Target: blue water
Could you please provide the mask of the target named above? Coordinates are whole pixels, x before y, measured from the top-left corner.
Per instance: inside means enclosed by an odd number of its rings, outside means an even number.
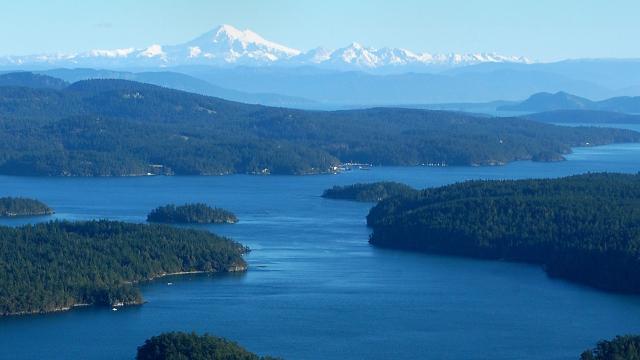
[[[203,201],[235,211],[241,220],[239,224],[202,227],[238,240],[254,249],[247,257],[251,268],[245,275],[204,275],[167,278],[142,286],[147,304],[114,312],[105,308],[83,308],[64,313],[0,319],[0,359],[133,359],[137,346],[149,337],[168,330],[207,332],[236,340],[252,351],[295,359],[572,359],[600,339],[624,333],[640,333],[640,297],[611,294],[547,277],[538,266],[429,255],[373,248],[366,242],[369,234],[364,218],[371,205],[321,199],[322,190],[333,185],[394,179],[421,188],[471,179],[555,177],[594,171],[640,172],[640,145],[622,145],[577,149],[566,162],[550,163],[516,162],[503,167],[383,168],[323,176],[265,176],[104,178],[40,178],[0,177],[0,195],[27,196],[43,200],[58,212],[52,217],[2,220],[0,224],[11,225],[54,219],[108,219],[142,222],[150,209],[169,202]]]

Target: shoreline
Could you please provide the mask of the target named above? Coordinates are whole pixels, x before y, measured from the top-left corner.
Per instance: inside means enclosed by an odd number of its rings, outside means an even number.
[[[241,175],[261,177],[268,176],[292,176],[296,177],[315,176],[324,176],[337,175],[351,171],[340,171],[328,170],[323,172],[295,173],[290,174],[272,173],[267,174],[246,172],[229,172],[217,174],[151,174],[96,175],[59,175],[37,174],[4,174],[0,173],[0,176],[13,177],[38,178],[117,178],[122,179],[152,177],[216,177],[233,176]],[[486,160],[482,162],[463,164],[449,163],[445,165],[432,165],[426,164],[404,165],[380,164],[370,166],[371,169],[378,167],[408,168],[419,167],[439,168],[458,167],[488,167],[486,168],[506,166],[513,163],[528,161],[540,163],[554,163],[566,161],[571,161],[565,157],[573,155],[575,149],[589,149],[608,146],[619,145],[640,145],[640,142],[611,142],[600,144],[580,144],[575,146],[571,146],[569,151],[564,153],[558,154],[563,158],[543,159],[534,159],[534,157],[519,158],[505,161],[490,160]]]
[[[78,303],[63,307],[60,307],[48,310],[21,311],[12,313],[0,314],[0,318],[7,317],[31,315],[42,315],[58,313],[69,311],[81,307],[109,307],[118,308],[132,306],[142,305],[147,302],[144,300],[137,302],[117,302],[108,306],[106,304]],[[205,271],[201,270],[187,271],[183,271],[160,274],[143,280],[126,282],[124,284],[137,284],[154,281],[169,276],[177,276],[195,274],[235,273],[245,272],[249,269],[247,264],[241,265],[235,264],[222,271]]]

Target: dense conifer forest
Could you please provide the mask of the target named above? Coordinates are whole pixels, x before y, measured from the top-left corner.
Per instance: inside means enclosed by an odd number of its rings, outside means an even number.
[[[45,204],[37,200],[33,199],[14,197],[2,197],[0,200],[0,217],[27,216],[36,216],[53,214],[54,211]]]
[[[618,336],[611,340],[606,340],[600,341],[594,349],[590,349],[586,351],[581,355],[580,360],[640,360],[640,336],[634,335],[626,335],[624,336]]]
[[[242,271],[247,267],[241,255],[246,251],[244,247],[228,239],[219,237],[208,232],[174,228],[164,225],[131,224],[111,221],[92,221],[88,222],[53,222],[16,228],[0,227],[0,315],[34,313],[64,310],[77,305],[115,305],[138,304],[142,302],[141,294],[135,283],[172,273],[199,271],[206,272]]]
[[[407,185],[395,182],[378,182],[374,183],[360,183],[344,186],[335,186],[324,191],[322,197],[334,199],[360,201],[361,202],[377,202],[389,197],[405,195],[412,195],[416,190]]]
[[[171,204],[159,207],[151,211],[147,217],[147,221],[160,223],[207,224],[211,224],[234,223],[238,222],[237,217],[229,211],[219,208],[212,207],[202,203],[195,203],[178,206]]]
[[[167,332],[146,340],[137,350],[136,360],[176,360],[180,359],[203,360],[278,360],[269,356],[260,356],[246,350],[236,343],[225,339],[207,334],[199,335],[194,333],[174,332]],[[640,336],[626,335],[624,336],[617,336],[612,340],[604,340],[599,342],[595,348],[584,351],[580,356],[580,360],[640,360]]]
[[[146,340],[144,344],[138,348],[136,360],[177,360],[181,359],[200,360],[278,360],[269,356],[260,356],[246,350],[236,343],[221,338],[206,334],[204,335],[198,335],[194,333],[171,332],[158,335]]]
[[[63,89],[32,88],[11,86],[0,87],[0,174],[60,176],[114,176],[160,174],[215,175],[238,173],[265,174],[308,174],[332,172],[339,163],[353,161],[378,165],[494,165],[524,159],[545,161],[561,159],[572,147],[640,141],[640,134],[627,130],[560,127],[517,118],[484,118],[452,112],[386,108],[326,112],[297,110],[242,104],[145,84],[121,80],[88,80],[75,83]]]
[[[502,259],[543,264],[548,274],[607,290],[640,293],[640,175],[613,174],[601,173],[575,176],[558,179],[503,181],[472,181],[421,191],[412,196],[390,198],[382,201],[370,211],[366,222],[374,229],[370,241],[373,245],[492,259]]]

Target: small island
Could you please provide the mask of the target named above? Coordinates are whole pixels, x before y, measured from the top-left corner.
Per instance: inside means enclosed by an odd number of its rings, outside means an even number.
[[[399,196],[411,195],[417,192],[417,190],[405,184],[394,182],[378,182],[374,183],[357,183],[352,185],[342,186],[335,186],[324,191],[321,197],[332,199],[349,200],[363,202],[377,202],[390,197]]]
[[[159,223],[186,224],[230,224],[237,223],[238,219],[232,212],[219,208],[212,207],[202,203],[197,203],[193,204],[186,204],[181,206],[177,206],[173,204],[159,207],[151,211],[147,217],[147,221]]]
[[[0,315],[16,315],[63,311],[77,306],[100,305],[113,307],[143,303],[142,295],[136,284],[171,274],[232,272],[245,271],[247,266],[242,256],[248,249],[229,239],[217,236],[209,232],[157,224],[134,224],[104,220],[100,221],[76,222],[58,221],[14,228],[10,227],[0,227],[0,263],[2,267],[0,274]]]
[[[481,258],[524,262],[540,264],[550,276],[562,278],[609,291],[640,293],[640,196],[640,174],[617,174],[601,173],[580,175],[557,179],[502,181],[470,181],[421,191],[414,196],[389,198],[377,204],[367,216],[367,224],[374,229],[369,242],[377,246]]]
[[[0,200],[0,217],[32,216],[37,216],[50,215],[55,212],[45,204],[37,200],[27,198],[13,197],[2,197]]]
[[[168,332],[153,337],[145,341],[143,345],[139,347],[137,351],[136,360],[163,360],[186,359],[211,360],[225,359],[226,360],[278,360],[269,356],[260,356],[250,352],[234,342],[221,338],[207,334],[203,335],[198,335],[194,333],[174,332]]]
[[[581,354],[580,360],[623,360],[640,359],[640,336],[636,335],[626,335],[624,336],[617,336],[612,340],[604,340],[599,342],[595,348],[587,350]]]

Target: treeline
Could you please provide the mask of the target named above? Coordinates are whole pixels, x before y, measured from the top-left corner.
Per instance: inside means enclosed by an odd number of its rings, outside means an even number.
[[[137,350],[136,360],[175,360],[179,359],[202,360],[277,360],[269,356],[262,356],[249,352],[236,343],[225,339],[207,334],[199,335],[194,333],[174,332],[167,332],[146,340]],[[640,360],[640,336],[627,335],[616,337],[612,340],[604,340],[599,342],[595,348],[584,351],[580,356],[580,360]]]
[[[234,223],[238,222],[237,216],[231,212],[220,208],[212,207],[206,204],[199,203],[178,206],[171,204],[159,207],[151,211],[147,217],[147,221],[162,223],[218,224],[229,223]]]
[[[624,292],[640,293],[640,175],[609,174],[603,173],[582,175],[558,179],[506,181],[471,181],[422,191],[413,196],[383,200],[370,211],[366,221],[374,229],[369,242],[375,245],[483,258],[541,263],[549,274],[603,289]]]
[[[269,356],[260,356],[246,350],[236,343],[221,338],[206,334],[204,335],[198,335],[194,333],[170,332],[158,335],[146,340],[144,344],[138,348],[136,360],[176,360],[180,359],[199,360],[278,360]]]
[[[640,360],[640,336],[634,335],[627,335],[623,336],[618,336],[611,340],[606,340],[600,341],[594,349],[589,349],[582,353],[580,360]]]
[[[111,221],[92,221],[88,222],[53,222],[16,228],[0,227],[0,315],[46,312],[64,310],[79,304],[111,305],[142,303],[141,294],[135,283],[171,273],[195,271],[212,272],[242,271],[247,267],[241,255],[246,251],[244,247],[228,239],[219,237],[209,232],[174,228],[164,225],[131,224]]]
[[[30,216],[49,215],[55,212],[45,204],[38,200],[18,197],[2,197],[0,200],[0,217],[25,216]]]
[[[521,159],[558,160],[574,146],[640,141],[640,134],[627,130],[558,127],[515,118],[481,118],[451,112],[385,108],[329,112],[295,110],[242,104],[124,80],[90,80],[76,83],[62,90],[0,87],[0,174],[65,176],[110,176],[160,174],[213,175],[238,173],[273,174],[308,174],[329,172],[341,162],[351,161],[381,165],[417,165],[433,163],[456,165],[500,164]]]
[[[364,202],[377,202],[389,197],[413,195],[416,191],[415,189],[407,185],[395,182],[377,182],[375,183],[357,183],[352,185],[342,186],[335,186],[323,192],[322,197],[331,199],[350,200]]]

